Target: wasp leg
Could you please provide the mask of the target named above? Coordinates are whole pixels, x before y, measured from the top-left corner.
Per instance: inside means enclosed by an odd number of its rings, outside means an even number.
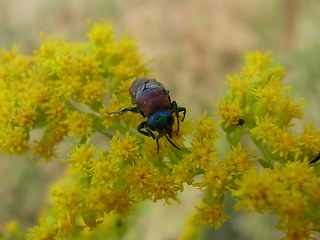
[[[319,159],[320,161],[320,152],[316,157],[309,162],[309,164],[312,164],[318,161]]]
[[[178,127],[176,134],[178,134],[179,130],[179,114],[178,107],[176,101],[174,101],[171,103],[171,107],[173,110],[177,119],[177,129]]]
[[[171,107],[173,110],[177,119],[177,125],[178,129],[176,134],[178,134],[179,130],[179,112],[181,112],[182,110],[183,114],[183,117],[181,121],[183,121],[185,117],[186,111],[187,110],[183,107],[178,107],[176,101],[174,101],[171,103]]]
[[[154,135],[147,126],[147,121],[143,121],[145,122],[140,123],[137,128],[138,131],[142,134],[146,136],[151,137],[154,139],[155,139],[155,136]],[[143,129],[146,131],[141,130]]]
[[[184,121],[186,113],[186,108],[184,107],[178,107],[178,112],[181,112],[182,110],[183,114],[183,119],[182,117],[181,121]]]
[[[119,111],[114,112],[110,112],[109,115],[116,114],[122,114],[129,111],[132,112],[136,113],[140,113],[139,109],[136,107],[128,107],[130,108],[125,108]]]
[[[180,148],[173,143],[167,135],[165,135],[167,139],[173,146],[179,150],[182,150]]]
[[[166,135],[166,133],[164,129],[161,133],[160,132],[156,138],[157,146],[157,153],[159,153],[159,142],[158,141],[162,136]]]

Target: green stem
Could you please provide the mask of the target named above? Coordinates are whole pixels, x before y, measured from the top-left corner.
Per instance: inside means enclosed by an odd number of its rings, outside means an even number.
[[[244,131],[241,129],[237,129],[235,130],[230,132],[226,132],[226,136],[228,143],[229,141],[230,146],[235,146],[239,143],[241,138],[244,134]]]
[[[271,165],[272,159],[271,154],[269,150],[266,146],[265,144],[264,144],[260,141],[255,140],[250,134],[250,137],[252,141],[253,141],[255,145],[259,148],[263,156],[267,163]]]

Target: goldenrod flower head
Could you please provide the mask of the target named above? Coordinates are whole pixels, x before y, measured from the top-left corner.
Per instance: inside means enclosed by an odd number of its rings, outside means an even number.
[[[18,126],[14,127],[10,125],[5,129],[3,129],[0,133],[0,137],[2,140],[0,144],[1,149],[3,150],[5,154],[13,154],[11,153],[22,154],[29,149],[28,148],[27,143],[28,135],[25,129]]]
[[[128,131],[125,135],[125,137],[121,137],[119,131],[117,131],[117,135],[113,137],[111,141],[110,142],[110,156],[112,157],[113,161],[126,162],[130,163],[135,161],[136,159],[139,155],[139,149],[138,140],[135,136],[129,135]]]
[[[51,194],[56,198],[56,201],[54,206],[52,210],[52,214],[57,218],[57,226],[60,232],[64,232],[69,233],[74,229],[75,229],[75,218],[77,217],[78,213],[78,207],[80,206],[82,197],[82,193],[78,187],[72,187],[74,188],[70,188],[60,189],[55,191]]]
[[[207,200],[203,200],[199,206],[197,208],[197,212],[195,216],[196,221],[200,223],[208,225],[212,227],[213,227],[214,225],[215,229],[219,229],[221,227],[222,223],[226,221],[229,217],[225,214],[223,212],[224,207],[219,206],[221,205],[215,204],[210,204]]]
[[[226,168],[223,164],[217,163],[216,163],[211,166],[206,168],[206,172],[204,173],[202,177],[201,182],[193,184],[196,186],[200,187],[200,189],[205,189],[206,194],[207,193],[212,192],[213,195],[216,196],[218,191],[222,191],[226,189],[227,185],[228,182],[232,180],[232,176],[228,168]]]
[[[246,208],[248,212],[255,211],[259,212],[263,212],[264,210],[269,208],[273,202],[275,195],[280,194],[281,190],[278,187],[278,183],[273,178],[269,176],[269,172],[267,172],[260,178],[255,168],[251,168],[250,170],[245,172],[240,180],[236,181],[237,186],[236,190],[232,191],[233,195],[238,197],[242,197],[235,207],[237,210],[242,208]]]
[[[204,169],[207,167],[211,166],[215,160],[217,156],[216,150],[214,146],[215,140],[206,138],[199,140],[195,139],[190,143],[191,147],[191,153],[183,156],[188,161],[189,161],[193,168],[200,168]]]
[[[87,34],[90,39],[97,44],[104,44],[109,43],[114,41],[114,35],[113,26],[110,24],[105,24],[102,20],[100,24],[97,24],[91,25],[90,21],[88,21],[89,26],[91,27],[91,31]]]
[[[278,131],[276,137],[270,143],[270,144],[273,148],[272,154],[273,152],[273,154],[277,153],[281,159],[282,158],[287,159],[290,155],[295,161],[301,153],[299,147],[298,139],[296,133],[292,134],[285,130],[286,129],[281,129],[283,130]]]
[[[172,204],[168,201],[171,199],[176,201],[179,202],[179,200],[177,197],[177,191],[180,190],[180,186],[175,183],[175,178],[173,177],[175,176],[158,174],[155,180],[155,182],[152,190],[153,194],[153,201],[155,202],[162,199],[166,201],[164,202],[169,205]]]
[[[241,99],[245,98],[245,95],[248,87],[250,83],[250,79],[248,78],[244,78],[244,77],[237,74],[232,74],[234,75],[229,75],[226,77],[227,81],[227,85],[229,86],[229,90],[228,91],[227,96],[231,98],[232,97],[237,97],[235,98]]]
[[[112,187],[116,180],[117,180],[116,176],[120,173],[120,169],[117,162],[112,160],[110,156],[111,155],[104,155],[100,152],[98,160],[92,162],[91,175],[92,173],[91,183],[94,184],[98,184],[102,185],[106,187]]]
[[[96,76],[89,79],[88,76],[86,80],[87,83],[82,87],[81,92],[82,97],[81,97],[83,102],[88,103],[101,102],[106,93],[106,86],[105,79],[100,77],[101,76]]]
[[[33,152],[38,156],[42,158],[46,161],[50,161],[56,157],[55,150],[55,145],[51,142],[50,142],[43,140],[42,140],[34,142],[36,143],[34,147],[33,148]]]
[[[263,117],[256,116],[254,117],[255,121],[255,125],[257,125],[249,130],[250,133],[253,137],[254,138],[259,141],[260,139],[263,143],[267,144],[268,143],[276,137],[278,132],[282,130],[277,126],[277,121],[275,117],[269,117],[268,113]]]
[[[92,144],[90,144],[90,140],[89,138],[85,144],[81,144],[78,146],[73,148],[69,156],[67,157],[69,158],[63,161],[69,162],[71,163],[73,168],[79,169],[82,171],[86,171],[91,169],[94,159],[94,158],[98,153],[96,150],[95,146]]]
[[[235,102],[224,102],[216,105],[216,106],[219,110],[220,111],[214,114],[219,115],[221,115],[222,119],[224,122],[224,127],[226,128],[230,126],[231,125],[236,125],[238,122],[238,120],[243,118],[243,111],[242,111],[239,103]]]
[[[231,169],[238,173],[239,172],[241,173],[247,170],[254,165],[252,164],[258,159],[256,158],[251,158],[249,157],[250,153],[252,153],[254,149],[253,149],[249,152],[243,147],[242,146],[239,142],[237,146],[232,146],[232,148],[231,150],[227,150],[230,155],[225,157],[224,160],[225,163],[229,165]]]
[[[319,151],[320,141],[320,129],[314,130],[312,129],[314,125],[314,122],[313,122],[309,124],[304,124],[302,133],[301,131],[299,140],[300,148],[302,148],[302,152],[307,156],[312,159]]]
[[[108,202],[108,206],[109,210],[116,214],[121,214],[123,215],[128,214],[132,206],[135,202],[134,197],[125,189],[120,189],[122,188],[118,189],[114,189],[114,191],[110,197],[109,201]]]
[[[187,159],[183,159],[177,164],[175,164],[167,163],[168,167],[172,170],[172,173],[175,178],[175,183],[178,183],[182,185],[183,183],[192,184],[194,180],[195,170],[193,167],[191,161],[190,163]]]
[[[250,52],[245,55],[246,63],[242,70],[243,73],[250,78],[255,76],[268,67],[270,63],[269,57],[273,53],[269,52],[267,54],[263,54],[258,51],[253,51],[255,52]]]
[[[50,101],[47,106],[48,110],[46,112],[47,116],[47,120],[59,120],[63,119],[66,115],[67,113],[67,109],[64,102],[61,101],[57,99]]]
[[[68,127],[69,133],[69,134],[78,138],[80,138],[88,136],[92,134],[92,119],[86,114],[82,114],[74,111],[69,114],[64,122]]]
[[[263,86],[253,89],[252,92],[255,96],[258,104],[260,105],[259,108],[263,108],[264,107],[266,112],[268,111],[274,114],[279,113],[285,101],[283,98],[280,87],[276,88],[272,85],[263,85]]]
[[[203,115],[196,122],[195,130],[196,130],[194,137],[199,139],[200,138],[205,138],[218,139],[220,136],[218,130],[218,123],[213,123],[213,117],[207,117],[207,111],[205,111]]]
[[[130,191],[135,195],[139,195],[144,199],[150,198],[152,195],[152,191],[155,183],[156,177],[159,174],[157,170],[150,162],[151,161],[146,161],[139,158],[135,163],[134,165],[127,168],[126,178],[130,184]]]
[[[283,238],[280,239],[282,240],[305,240],[314,239],[316,238],[311,237],[311,223],[309,220],[303,219],[305,220],[297,219],[290,219],[285,223],[281,224],[277,224],[277,228],[283,231],[287,235]]]

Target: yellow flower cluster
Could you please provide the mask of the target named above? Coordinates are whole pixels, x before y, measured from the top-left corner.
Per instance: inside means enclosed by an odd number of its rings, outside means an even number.
[[[103,108],[103,103],[107,101],[113,102],[117,107],[130,103],[128,96],[116,97],[123,88],[129,89],[128,83],[137,77],[146,76],[147,71],[140,59],[140,55],[136,48],[136,39],[131,40],[127,36],[115,41],[112,26],[104,23],[93,25],[89,22],[91,30],[88,34],[89,42],[71,43],[55,40],[47,40],[43,36],[43,42],[39,50],[35,51],[35,55],[29,57],[23,56],[15,45],[10,51],[0,50],[0,129],[4,129],[0,133],[1,142],[0,148],[4,154],[23,154],[29,150],[44,159],[49,160],[55,157],[55,149],[64,138],[71,135],[77,139],[85,138],[96,132],[103,131],[102,120],[99,116],[99,110]],[[33,129],[45,127],[43,135],[34,139],[29,136]],[[97,113],[90,113],[91,109]]]
[[[320,184],[320,178],[315,175],[313,168],[308,166],[308,163],[306,161],[297,163],[288,163],[283,165],[276,163],[273,169],[267,169],[259,175],[254,168],[244,175],[242,179],[236,182],[237,188],[233,191],[233,195],[240,198],[236,208],[240,209],[244,207],[249,211],[256,211],[261,212],[268,211],[274,214],[277,214],[281,217],[276,227],[282,230],[287,234],[288,239],[310,239],[312,231],[312,223],[319,223],[319,197],[318,192]]]
[[[304,127],[304,132],[292,132],[292,119],[302,119],[303,115],[302,111],[306,106],[306,102],[302,99],[295,103],[290,95],[290,87],[286,87],[282,85],[282,81],[284,74],[284,69],[269,59],[270,53],[264,55],[258,52],[251,52],[246,55],[246,63],[239,75],[228,76],[229,91],[221,103],[216,104],[220,111],[216,113],[221,116],[223,120],[223,128],[229,135],[231,143],[235,145],[239,138],[243,133],[244,129],[249,129],[251,139],[255,142],[262,152],[266,160],[270,162],[272,159],[279,160],[283,159],[290,161],[307,158],[311,160],[319,150],[320,137],[319,130],[312,130],[312,125],[308,124]],[[243,125],[242,129],[237,129],[239,125]],[[244,125],[238,122],[244,121]]]
[[[294,131],[292,119],[303,119],[302,109],[307,106],[303,99],[295,103],[290,95],[290,88],[282,85],[284,69],[269,59],[270,53],[264,55],[258,52],[253,52],[246,55],[246,63],[240,74],[228,77],[230,89],[221,103],[216,104],[220,111],[216,114],[221,116],[223,121],[222,126],[232,147],[233,152],[223,160],[232,164],[235,171],[240,171],[233,180],[230,190],[234,197],[238,198],[236,209],[246,208],[247,211],[268,212],[279,215],[280,219],[276,227],[286,233],[286,239],[310,239],[314,229],[318,230],[319,220],[319,198],[317,193],[319,189],[319,173],[308,164],[320,151],[320,129],[313,130],[314,123],[304,125],[302,131]],[[241,146],[236,144],[242,136],[248,133],[253,142],[261,151],[263,158],[256,158],[248,159],[248,153],[241,151]],[[266,169],[262,171],[252,164],[255,159]],[[233,156],[237,158],[232,160]]]
[[[52,195],[53,200],[52,207],[39,221],[39,225],[30,230],[29,239],[90,239],[89,234],[81,236],[78,231],[96,228],[100,224],[110,230],[135,210],[135,205],[145,200],[160,201],[170,205],[173,201],[180,202],[179,193],[183,192],[187,183],[204,193],[192,217],[193,224],[188,221],[184,236],[197,233],[196,224],[219,228],[229,217],[223,212],[225,192],[230,192],[238,201],[236,209],[245,208],[249,211],[267,212],[281,216],[277,227],[287,234],[286,239],[309,239],[313,229],[319,229],[320,198],[318,194],[320,187],[319,172],[307,163],[319,153],[320,139],[320,130],[313,130],[314,123],[305,124],[301,132],[294,132],[291,119],[303,119],[302,109],[307,107],[303,99],[295,103],[290,95],[290,88],[282,86],[284,69],[269,59],[270,55],[254,52],[247,54],[246,63],[241,72],[228,77],[229,90],[225,97],[217,106],[222,120],[217,122],[206,112],[195,122],[187,118],[180,126],[179,133],[175,122],[172,141],[180,147],[181,151],[168,144],[165,138],[159,138],[160,150],[158,155],[155,141],[132,130],[143,120],[140,114],[129,113],[118,115],[108,113],[132,106],[129,89],[135,78],[147,76],[147,71],[136,46],[137,39],[131,40],[127,36],[115,41],[112,26],[102,23],[93,25],[89,22],[88,42],[76,43],[44,40],[39,50],[31,57],[22,56],[16,47],[0,53],[0,129],[0,148],[4,154],[22,154],[30,152],[39,155],[42,159],[49,160],[55,157],[55,149],[68,135],[80,141],[62,161],[71,166],[63,182],[55,185]],[[263,157],[252,157],[253,151],[241,145],[240,139],[245,134],[249,135],[252,141],[261,152]],[[214,144],[223,134],[218,130],[221,125],[231,146],[225,153]],[[94,144],[97,134],[101,142]],[[32,131],[41,128],[40,134]],[[18,228],[13,224],[8,229]],[[257,162],[263,167],[258,169]]]

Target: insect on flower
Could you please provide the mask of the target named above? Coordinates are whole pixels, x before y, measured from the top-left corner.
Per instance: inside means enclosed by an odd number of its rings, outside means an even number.
[[[139,78],[134,81],[129,90],[129,91],[132,96],[132,100],[136,105],[135,107],[131,107],[125,108],[119,111],[108,113],[111,114],[122,114],[129,111],[136,113],[140,113],[143,117],[147,117],[147,121],[142,122],[138,125],[137,130],[142,134],[146,136],[151,137],[157,142],[157,149],[159,153],[159,144],[158,140],[162,137],[165,136],[170,143],[176,148],[182,150],[169,139],[172,138],[172,127],[174,123],[174,116],[177,120],[177,125],[178,129],[176,133],[177,134],[179,130],[179,112],[183,112],[183,118],[180,120],[183,121],[185,117],[186,111],[185,107],[178,107],[176,101],[171,101],[169,94],[169,91],[165,89],[163,85],[154,79],[144,78]],[[156,131],[159,133],[156,137],[152,131]]]

